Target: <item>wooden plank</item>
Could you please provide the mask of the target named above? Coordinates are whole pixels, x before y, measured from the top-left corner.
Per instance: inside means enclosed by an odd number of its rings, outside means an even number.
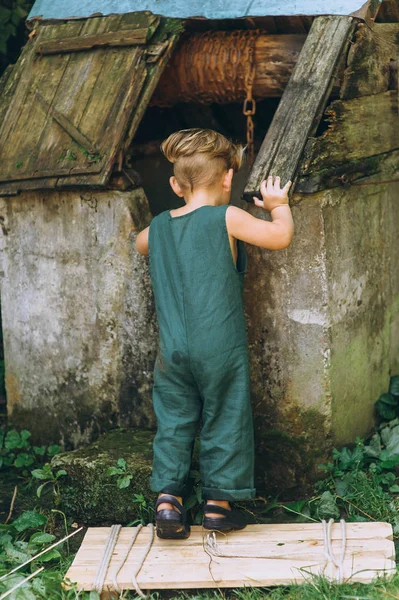
[[[303,194],[315,193],[330,188],[355,185],[361,185],[380,184],[384,185],[388,182],[399,178],[399,147],[397,150],[344,163],[340,165],[322,169],[306,174],[300,174],[296,186],[296,192]]]
[[[39,151],[43,161],[47,164],[54,164],[56,169],[69,170],[72,166],[76,167],[81,166],[82,173],[94,158],[101,171],[102,157],[98,144],[82,130],[82,120],[84,116],[87,104],[89,103],[105,62],[110,51],[106,49],[99,49],[86,53],[77,53],[70,55],[68,65],[52,99],[52,107],[78,128],[82,135],[96,147],[97,155],[88,154],[83,145],[75,143],[66,132],[53,125],[51,118],[48,118],[39,141]],[[81,34],[100,34],[119,27],[121,18],[119,14],[111,17],[91,19],[85,21]],[[43,57],[43,61],[55,59],[55,55]],[[103,100],[109,104],[112,99],[108,97]],[[57,154],[54,158],[54,148],[57,148]]]
[[[206,532],[199,526],[192,527],[191,537],[186,540],[161,540],[155,536],[151,549],[137,578],[141,589],[176,589],[228,587],[287,585],[291,583],[304,583],[311,573],[318,575],[323,574],[333,581],[338,574],[332,563],[326,564],[322,527],[320,523],[306,524],[250,525],[245,530],[224,535],[217,534],[217,541],[220,552],[224,556],[210,555],[209,547],[205,552]],[[370,582],[383,572],[389,575],[395,573],[395,550],[392,538],[392,526],[387,523],[346,523],[346,549],[344,563],[344,578],[353,581]],[[71,566],[65,577],[77,583],[80,589],[91,590],[95,573],[102,555],[110,528],[89,528]],[[140,532],[118,576],[118,584],[121,589],[132,589],[131,574],[140,562],[149,540],[150,531],[146,526]],[[105,581],[106,588],[112,589],[112,576],[119,567],[135,529],[124,527],[120,531]],[[341,528],[339,522],[332,526],[332,548],[335,555],[339,557],[341,549]],[[68,588],[69,584],[65,582],[63,587]]]
[[[97,153],[98,151],[95,145],[74,126],[73,123],[57,110],[53,107],[36,91],[35,98],[43,107],[48,115],[62,127],[70,137],[90,153]]]
[[[82,36],[60,40],[53,42],[42,43],[37,46],[36,53],[43,55],[64,53],[77,52],[88,50],[101,47],[113,47],[146,44],[150,33],[148,29],[138,29],[132,30],[116,31],[102,34]]]
[[[360,23],[355,33],[354,42],[351,46],[348,55],[348,62],[343,79],[340,92],[340,99],[346,99],[366,95],[375,94],[389,90],[390,84],[390,61],[395,60],[399,52],[399,24],[393,23],[383,24],[378,22],[372,30]]]
[[[42,130],[46,120],[46,115],[40,105],[34,101],[34,94],[36,89],[40,90],[44,98],[51,103],[53,97],[63,76],[69,60],[69,56],[49,57],[46,70],[42,68],[41,60],[34,56],[32,51],[26,62],[17,63],[17,68],[22,68],[22,74],[13,94],[8,111],[5,115],[3,125],[0,129],[0,139],[1,143],[0,156],[4,165],[6,161],[12,170],[3,171],[1,175],[11,180],[27,175],[29,170],[32,171],[32,161],[40,171],[40,154],[33,149],[40,139]],[[70,22],[66,27],[56,28],[50,28],[44,27],[39,30],[38,39],[51,39],[60,34],[64,36],[74,35],[82,29],[82,23]],[[32,48],[37,41],[34,37]]]
[[[161,76],[163,71],[169,60],[177,44],[179,38],[179,34],[172,34],[168,41],[168,46],[159,60],[148,68],[147,74],[143,88],[135,110],[131,120],[130,125],[123,143],[123,151],[126,152],[133,138],[142,119]]]
[[[320,137],[309,140],[305,149],[301,166],[301,175],[306,174],[364,158],[389,152],[398,148],[399,141],[398,96],[396,89],[379,94],[344,101],[338,100],[331,103],[326,112],[329,127]]]
[[[135,54],[131,52],[125,54],[125,50],[119,50],[117,56],[107,56],[89,102],[86,106],[80,129],[88,138],[96,141],[105,158],[101,174],[95,180],[91,179],[85,184],[105,185],[109,177],[116,154],[119,148],[128,125],[128,121],[136,104],[146,76],[145,66],[140,60],[142,52],[137,46]],[[84,183],[81,177],[79,181],[68,178],[57,181],[57,187],[61,188]],[[107,89],[107,98],[102,92]]]
[[[333,76],[341,58],[347,47],[354,28],[354,20],[349,17],[317,17],[314,21],[273,119],[254,164],[244,191],[244,198],[250,201],[254,195],[259,196],[260,183],[268,174],[279,175],[283,183],[290,179],[294,180],[298,164],[307,139],[316,130],[333,84]]]

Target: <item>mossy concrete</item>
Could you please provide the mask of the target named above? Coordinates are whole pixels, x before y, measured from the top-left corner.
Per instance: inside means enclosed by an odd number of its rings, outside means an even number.
[[[51,465],[54,470],[65,469],[67,475],[59,478],[62,509],[69,517],[73,517],[79,524],[90,525],[105,525],[115,523],[126,524],[144,516],[140,510],[139,504],[135,501],[135,494],[141,494],[150,504],[156,498],[149,486],[149,478],[151,474],[153,432],[148,430],[126,429],[119,429],[101,435],[97,441],[84,448],[59,454],[53,457]],[[116,466],[118,458],[123,458],[126,462],[126,473],[132,475],[129,487],[120,490],[116,485],[117,476],[107,476],[107,468]]]
[[[101,432],[120,426],[154,427],[155,423],[151,400],[152,374],[156,351],[157,334],[155,312],[149,279],[147,258],[139,256],[135,248],[136,233],[149,223],[151,216],[144,192],[141,188],[125,192],[113,191],[99,191],[25,192],[16,197],[0,199],[0,215],[3,233],[0,237],[0,276],[7,404],[10,425],[29,429],[32,433],[32,444],[60,443],[64,449],[73,449],[95,440]]]

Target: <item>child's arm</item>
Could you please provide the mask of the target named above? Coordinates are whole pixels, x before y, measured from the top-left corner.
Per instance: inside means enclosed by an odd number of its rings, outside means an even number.
[[[140,254],[144,255],[148,255],[148,245],[149,225],[148,227],[141,231],[138,235],[136,239],[136,249]]]
[[[263,199],[262,201],[254,197],[254,201],[256,205],[270,211],[272,218],[272,222],[266,221],[255,217],[243,210],[234,206],[229,206],[226,215],[226,223],[229,235],[235,238],[254,245],[273,250],[279,250],[288,247],[292,240],[294,227],[291,211],[288,202],[288,191],[291,185],[291,180],[281,190],[280,185],[280,178],[276,176],[274,184],[272,176],[269,176],[267,182],[263,181],[260,189]]]

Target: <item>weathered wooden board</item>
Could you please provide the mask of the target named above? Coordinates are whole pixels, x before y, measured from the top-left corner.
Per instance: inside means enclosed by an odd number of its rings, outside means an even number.
[[[149,13],[130,13],[57,24],[39,24],[37,37],[28,43],[20,59],[4,85],[5,91],[0,106],[0,113],[5,117],[0,124],[0,193],[13,193],[22,189],[39,189],[37,180],[42,180],[43,188],[85,186],[104,187],[109,179],[117,154],[122,145],[136,106],[139,102],[140,118],[136,118],[137,126],[144,111],[140,94],[145,83],[163,69],[162,59],[146,67],[146,47],[142,45],[91,48],[81,52],[38,55],[35,50],[48,44],[69,43],[68,41],[101,39],[110,35],[119,39],[145,30],[148,37],[155,31],[160,19]],[[169,36],[171,45],[176,36]]]
[[[325,168],[306,174],[300,174],[296,186],[296,192],[303,194],[314,193],[330,188],[355,185],[361,185],[384,184],[399,179],[399,149],[391,152],[380,154],[346,162],[337,166]]]
[[[244,530],[226,535],[217,534],[218,549],[228,557],[211,556],[205,545],[207,532],[198,526],[193,527],[190,538],[186,540],[161,540],[155,536],[151,549],[137,577],[137,582],[142,589],[171,589],[258,586],[270,586],[304,582],[311,573],[335,579],[337,575],[336,568],[332,563],[326,563],[322,528],[321,523],[306,524],[250,525]],[[344,580],[370,582],[384,572],[389,575],[395,572],[395,550],[392,538],[392,528],[389,523],[346,523],[346,548],[343,572]],[[79,589],[90,590],[105,544],[110,527],[89,528],[71,566],[66,574],[65,578],[77,583]],[[132,589],[131,574],[135,572],[149,541],[150,530],[146,527],[141,530],[117,578],[117,582],[121,589]],[[112,589],[112,579],[126,553],[135,528],[123,527],[120,532],[104,582],[105,588]],[[339,522],[332,526],[332,547],[335,556],[339,557],[341,549],[341,528]],[[69,587],[67,580],[64,587]]]
[[[347,99],[360,96],[380,93],[388,90],[391,84],[392,75],[390,65],[392,60],[396,60],[399,53],[399,23],[377,23],[372,30],[360,23],[356,31],[354,42],[351,46],[348,55],[348,62],[343,79],[340,92],[340,99]]]
[[[355,25],[351,17],[318,17],[313,22],[312,26],[260,150],[256,159],[244,191],[244,198],[251,200],[254,195],[258,195],[261,182],[268,174],[279,175],[283,183],[290,179],[294,180],[300,158],[308,137],[316,130],[333,84],[333,76],[348,44]]]
[[[399,148],[398,92],[394,90],[378,94],[344,101],[338,100],[331,103],[326,112],[330,127],[319,137],[308,140],[301,166],[301,176],[312,172],[368,157],[383,154]]]
[[[64,40],[58,40],[54,42],[46,42],[39,44],[35,52],[42,55],[51,54],[66,53],[82,51],[92,49],[98,47],[110,47],[127,46],[145,44],[149,36],[149,29],[137,29],[129,31],[117,31],[94,35],[88,35],[75,37]]]

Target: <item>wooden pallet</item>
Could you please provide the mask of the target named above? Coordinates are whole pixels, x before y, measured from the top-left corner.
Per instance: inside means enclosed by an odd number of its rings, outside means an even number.
[[[337,576],[337,568],[325,557],[322,525],[318,523],[306,524],[249,525],[246,529],[226,535],[215,534],[219,550],[230,557],[210,556],[206,541],[207,532],[198,526],[192,527],[190,539],[180,541],[162,540],[155,535],[151,549],[137,577],[138,584],[142,590],[161,589],[216,588],[252,586],[260,587],[305,582],[312,574],[325,576],[333,581]],[[395,573],[395,550],[392,538],[392,526],[387,523],[346,523],[346,551],[343,566],[344,581],[368,583],[384,573],[388,575]],[[110,529],[109,527],[91,527],[87,532],[66,577],[78,584],[79,589],[88,590],[92,589],[94,578]],[[150,530],[148,526],[140,531],[123,567],[116,578],[120,589],[133,589],[131,578],[142,558],[150,537]],[[136,528],[124,527],[120,531],[102,589],[112,591],[112,575],[118,568]],[[333,523],[331,532],[332,548],[335,556],[339,557],[341,550],[341,527],[339,523]],[[70,588],[69,582],[64,582],[64,588]]]

